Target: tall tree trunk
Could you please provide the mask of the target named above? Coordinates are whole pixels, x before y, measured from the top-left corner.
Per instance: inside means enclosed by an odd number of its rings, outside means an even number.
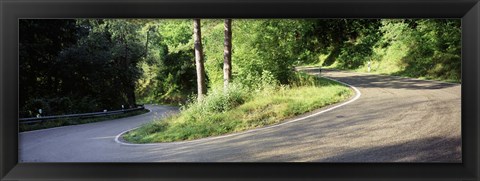
[[[224,90],[226,90],[230,81],[231,81],[232,72],[231,71],[231,59],[232,51],[231,53],[232,46],[232,42],[231,19],[225,19],[224,24],[224,62],[223,66],[224,78]]]
[[[197,88],[198,100],[202,100],[204,96],[206,93],[205,74],[205,70],[203,60],[203,52],[201,38],[201,28],[200,19],[194,19],[194,39],[195,59],[196,63],[197,81]]]

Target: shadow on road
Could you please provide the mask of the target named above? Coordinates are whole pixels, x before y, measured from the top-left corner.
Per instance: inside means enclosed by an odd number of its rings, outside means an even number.
[[[420,80],[396,77],[377,75],[358,75],[354,76],[346,77],[339,78],[340,81],[344,81],[357,87],[364,88],[390,88],[397,89],[418,90],[441,89],[457,86],[456,84],[453,84],[436,82]]]
[[[366,149],[354,150],[344,153],[340,155],[315,161],[319,162],[362,162],[374,160],[379,160],[379,162],[441,162],[460,163],[462,158],[461,153],[461,138],[451,138],[431,137],[428,138],[411,141],[388,146],[375,147]]]

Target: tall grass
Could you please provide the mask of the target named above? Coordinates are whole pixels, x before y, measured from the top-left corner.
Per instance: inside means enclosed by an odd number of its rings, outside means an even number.
[[[299,73],[291,78],[291,85],[265,85],[261,87],[250,88],[237,83],[230,84],[228,90],[223,90],[219,87],[211,91],[203,100],[198,102],[194,101],[186,106],[182,107],[180,114],[170,116],[162,119],[156,120],[126,134],[122,137],[127,141],[137,143],[168,142],[186,140],[190,140],[212,136],[221,135],[279,123],[288,118],[298,115],[347,99],[352,95],[352,91],[348,88],[335,82],[325,79],[316,77],[302,73]]]

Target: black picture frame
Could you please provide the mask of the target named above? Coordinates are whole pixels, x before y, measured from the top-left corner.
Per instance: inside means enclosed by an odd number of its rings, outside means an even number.
[[[7,180],[301,180],[479,180],[479,147],[479,110],[480,30],[480,0],[295,0],[145,0],[141,1],[129,0],[122,1],[116,0],[62,0],[0,0],[1,49],[0,79],[0,180]],[[462,18],[462,24],[462,151],[463,163],[291,163],[18,163],[18,18],[193,18],[201,18]]]

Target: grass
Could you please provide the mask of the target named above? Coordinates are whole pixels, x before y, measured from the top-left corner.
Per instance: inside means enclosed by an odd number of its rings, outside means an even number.
[[[88,123],[103,121],[122,118],[127,117],[143,114],[148,112],[149,111],[145,109],[143,110],[139,110],[123,114],[112,115],[103,117],[83,118],[85,119],[77,118],[66,118],[55,120],[40,122],[38,123],[20,124],[19,127],[20,132],[37,130],[42,129],[71,125],[85,124]]]
[[[171,142],[175,141],[190,140],[238,132],[269,125],[277,124],[286,119],[329,105],[345,100],[353,95],[353,91],[349,88],[333,81],[304,74],[298,74],[294,84],[287,86],[266,86],[261,89],[252,90],[239,85],[231,84],[229,90],[224,92],[221,90],[213,90],[203,101],[192,104],[183,108],[179,114],[174,115],[148,123],[137,129],[129,132],[123,135],[123,139],[129,142],[138,143]]]

